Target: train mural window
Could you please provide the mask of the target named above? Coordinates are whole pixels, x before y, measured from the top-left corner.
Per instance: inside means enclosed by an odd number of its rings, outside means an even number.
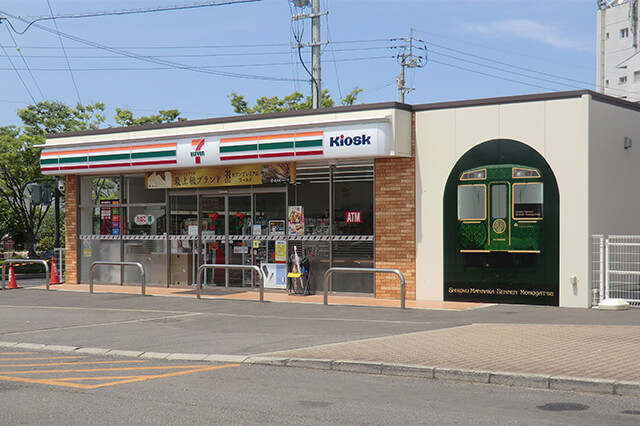
[[[458,187],[458,219],[463,220],[485,220],[486,216],[486,201],[485,197],[486,187],[485,185],[462,185]]]
[[[517,253],[540,253],[540,241],[543,213],[543,190],[542,177],[539,170],[530,167],[508,164],[506,165],[490,165],[477,169],[465,171],[460,175],[458,187],[458,233],[459,249],[461,253],[489,253],[494,252]],[[487,205],[491,214],[487,217]]]
[[[513,186],[513,211],[514,219],[523,218],[538,219],[542,219],[543,193],[543,183],[515,183]]]

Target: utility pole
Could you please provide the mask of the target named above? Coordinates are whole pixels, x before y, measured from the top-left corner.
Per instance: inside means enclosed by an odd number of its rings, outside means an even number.
[[[316,109],[321,107],[321,67],[320,34],[320,0],[313,0],[312,11],[312,107]]]
[[[405,95],[415,89],[406,86],[405,73],[405,68],[421,68],[427,65],[427,50],[425,41],[413,38],[413,29],[411,29],[409,38],[402,39],[405,44],[401,47],[402,51],[397,57],[398,60],[401,67],[401,72],[397,79],[397,84],[399,95],[399,99],[401,103],[405,103]]]
[[[291,19],[293,21],[304,19],[311,18],[311,25],[312,29],[311,34],[311,43],[304,44],[296,38],[297,43],[291,47],[299,49],[303,47],[312,47],[312,69],[310,74],[311,78],[312,94],[312,108],[321,108],[321,46],[328,43],[327,41],[321,41],[320,21],[320,17],[327,14],[329,12],[320,10],[320,0],[312,0],[312,3],[310,4],[309,0],[291,0],[295,7],[302,9],[311,6],[311,14],[303,13],[294,14]]]

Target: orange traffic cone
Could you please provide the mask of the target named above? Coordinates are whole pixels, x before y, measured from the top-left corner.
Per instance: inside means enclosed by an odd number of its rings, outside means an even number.
[[[55,263],[55,259],[56,258],[52,257],[51,270],[51,274],[50,283],[48,284],[52,285],[61,284],[57,271]]]
[[[18,288],[16,280],[14,271],[12,265],[10,265],[9,268],[9,278],[8,289],[16,289]]]

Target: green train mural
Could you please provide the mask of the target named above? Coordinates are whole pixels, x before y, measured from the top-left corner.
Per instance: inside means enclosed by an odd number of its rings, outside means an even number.
[[[444,188],[443,200],[443,298],[447,301],[548,305],[559,306],[559,217],[560,199],[557,181],[554,172],[542,154],[523,142],[509,139],[493,139],[478,144],[462,155],[451,169]]]
[[[461,253],[490,253],[494,252],[517,253],[540,253],[541,247],[540,240],[544,217],[543,213],[544,187],[540,170],[532,167],[512,164],[482,166],[462,172],[459,177],[457,189],[457,209],[459,249]]]

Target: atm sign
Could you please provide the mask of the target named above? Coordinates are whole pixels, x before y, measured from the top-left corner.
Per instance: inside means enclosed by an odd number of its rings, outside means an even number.
[[[347,211],[346,213],[345,222],[348,223],[362,223],[362,212],[360,211]]]

